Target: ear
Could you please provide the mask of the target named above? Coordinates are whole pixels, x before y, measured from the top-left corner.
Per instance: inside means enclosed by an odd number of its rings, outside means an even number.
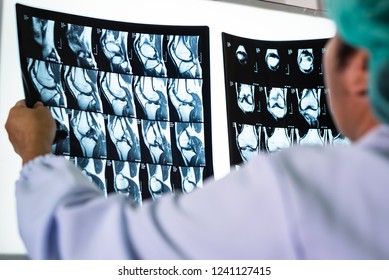
[[[351,57],[348,62],[347,68],[345,72],[345,84],[350,94],[356,97],[367,96],[369,74],[368,76],[368,67],[369,53],[365,50],[358,49]]]

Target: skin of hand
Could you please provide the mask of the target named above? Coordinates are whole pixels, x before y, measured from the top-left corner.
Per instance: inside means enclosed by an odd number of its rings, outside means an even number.
[[[22,159],[23,165],[35,158],[39,156],[51,153],[51,146],[54,140],[56,129],[56,124],[49,109],[40,102],[35,103],[34,108],[28,108],[24,100],[19,100],[10,110],[5,126],[10,141],[15,151]]]

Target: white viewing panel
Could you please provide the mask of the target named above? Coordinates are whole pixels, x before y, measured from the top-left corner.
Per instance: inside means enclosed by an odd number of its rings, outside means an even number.
[[[27,6],[91,18],[138,24],[173,26],[207,26],[209,30],[209,46],[210,92],[212,132],[212,150],[213,172],[216,180],[224,176],[230,171],[229,157],[227,117],[226,108],[226,95],[223,62],[222,32],[245,38],[268,41],[312,40],[332,37],[335,33],[335,28],[332,22],[325,18],[286,12],[268,8],[261,8],[218,1],[192,0],[163,1],[153,0],[134,1],[114,0],[107,2],[98,2],[90,0],[77,1],[73,0],[63,2],[44,0],[22,0],[16,2]],[[0,226],[1,230],[0,249],[0,255],[25,254],[25,249],[18,232],[14,188],[21,166],[21,161],[10,144],[4,127],[9,109],[20,99],[24,98],[21,67],[19,53],[15,1],[11,0],[1,0],[0,5],[0,111],[0,139],[1,143],[0,170],[1,185],[0,192]]]

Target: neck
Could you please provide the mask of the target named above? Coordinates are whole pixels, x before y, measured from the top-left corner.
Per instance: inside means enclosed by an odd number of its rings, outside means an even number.
[[[350,135],[350,140],[354,142],[360,139],[377,127],[381,124],[380,123],[370,111],[369,111],[360,118],[360,120],[358,126],[354,131],[353,135],[351,137]]]

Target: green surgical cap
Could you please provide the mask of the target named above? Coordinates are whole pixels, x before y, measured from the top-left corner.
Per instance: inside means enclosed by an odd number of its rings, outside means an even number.
[[[369,93],[372,105],[377,117],[382,121],[389,124],[389,0],[325,0],[325,4],[329,15],[334,21],[337,27],[338,33],[343,40],[349,44],[358,47],[366,49],[370,52],[369,69],[370,73],[369,88]]]

